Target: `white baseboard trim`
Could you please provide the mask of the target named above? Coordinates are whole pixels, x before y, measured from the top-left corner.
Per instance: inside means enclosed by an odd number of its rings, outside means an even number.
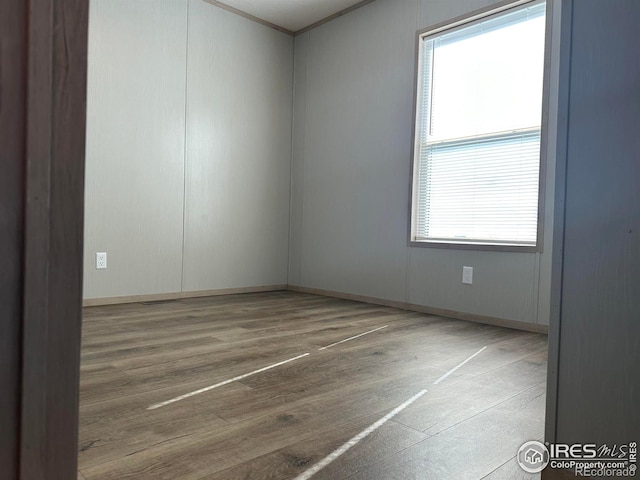
[[[163,301],[193,298],[215,296],[251,293],[256,293],[288,290],[286,285],[277,285],[221,289],[198,291],[179,292],[155,294],[112,297],[83,299],[83,307],[87,307],[122,304],[159,301]]]
[[[469,313],[408,303],[404,302],[346,293],[321,289],[304,287],[292,285],[288,285],[287,290],[296,292],[313,294],[356,301],[391,307],[395,308],[462,320],[527,331],[538,333],[548,334],[548,325],[538,324]]]

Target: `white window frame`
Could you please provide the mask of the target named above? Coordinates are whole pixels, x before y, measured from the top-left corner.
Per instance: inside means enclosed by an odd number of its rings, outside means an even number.
[[[551,50],[552,5],[550,0],[546,0],[545,38],[541,128],[540,129],[540,159],[537,224],[537,236],[535,245],[519,245],[504,243],[491,243],[487,242],[475,243],[471,240],[462,242],[448,241],[416,240],[416,235],[414,221],[417,198],[417,172],[420,136],[418,131],[420,125],[418,120],[422,70],[421,59],[421,45],[424,38],[498,15],[512,9],[536,2],[536,0],[508,0],[454,19],[434,25],[418,31],[416,35],[415,51],[414,100],[413,123],[413,139],[408,223],[409,229],[409,247],[416,247],[517,252],[542,252],[542,248],[544,232],[544,209],[546,187],[548,130],[549,95],[550,73],[549,69]]]

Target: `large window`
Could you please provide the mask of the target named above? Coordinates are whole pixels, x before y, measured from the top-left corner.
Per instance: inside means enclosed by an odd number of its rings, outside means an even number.
[[[536,247],[538,240],[540,153],[545,27],[545,2],[530,2],[481,18],[419,35],[419,50],[412,204],[412,241],[424,245],[438,244],[459,245],[494,245],[513,247]]]

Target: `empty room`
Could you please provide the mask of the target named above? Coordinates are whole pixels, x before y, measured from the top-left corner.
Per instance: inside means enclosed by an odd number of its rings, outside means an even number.
[[[0,351],[4,389],[0,394],[0,476],[3,480],[214,479],[348,480],[634,478],[640,434],[640,280],[640,59],[638,55],[640,3],[634,0],[124,0],[7,0],[0,9],[1,242]]]

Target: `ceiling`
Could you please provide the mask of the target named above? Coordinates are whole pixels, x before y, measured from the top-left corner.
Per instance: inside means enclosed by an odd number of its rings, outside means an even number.
[[[293,32],[298,31],[314,23],[361,2],[361,0],[221,0],[222,3]]]

